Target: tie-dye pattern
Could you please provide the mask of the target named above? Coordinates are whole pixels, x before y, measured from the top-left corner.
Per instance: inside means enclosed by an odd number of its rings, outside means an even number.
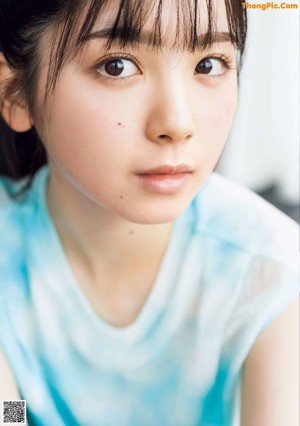
[[[185,213],[175,221],[172,236],[158,276],[152,291],[136,321],[127,327],[117,329],[106,323],[95,313],[78,285],[67,262],[59,239],[48,213],[45,201],[45,188],[49,173],[46,165],[36,175],[33,186],[23,201],[13,202],[9,194],[19,185],[3,177],[0,182],[0,346],[7,358],[22,397],[27,400],[29,426],[233,426],[234,411],[239,410],[239,394],[242,366],[256,339],[271,321],[297,296],[299,289],[298,240],[298,225],[250,191],[214,173],[207,180]]]

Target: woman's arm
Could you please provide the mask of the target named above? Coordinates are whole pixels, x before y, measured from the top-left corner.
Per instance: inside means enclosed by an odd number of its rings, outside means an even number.
[[[2,400],[16,400],[21,399],[15,382],[7,362],[6,359],[1,351],[0,352],[0,404],[2,408]],[[1,414],[3,413],[0,413],[0,422],[1,420]]]
[[[286,310],[267,327],[259,337],[245,362],[243,373],[242,396],[241,426],[299,426],[299,300],[297,297]]]

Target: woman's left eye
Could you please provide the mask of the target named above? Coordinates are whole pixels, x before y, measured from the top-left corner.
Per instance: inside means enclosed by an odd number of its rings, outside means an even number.
[[[101,74],[106,77],[115,78],[124,78],[139,74],[139,70],[132,60],[123,58],[113,58],[105,60],[102,64],[97,67],[97,71]]]
[[[219,76],[223,74],[224,74],[225,70],[226,69],[230,68],[228,63],[225,59],[219,58],[208,57],[201,60],[197,65],[195,70],[197,74],[201,74],[213,76]]]

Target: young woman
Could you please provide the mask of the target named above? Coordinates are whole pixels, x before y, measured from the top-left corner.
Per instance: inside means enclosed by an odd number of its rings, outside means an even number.
[[[0,297],[1,399],[23,399],[27,401],[28,425],[141,426],[230,426],[241,410],[241,426],[297,426],[297,300],[298,285],[296,224],[254,194],[213,172],[224,146],[236,110],[239,68],[246,38],[246,17],[240,1],[110,0],[44,0],[0,0],[0,36],[2,48],[0,67],[2,129],[1,144],[11,154],[10,161],[16,180],[2,176],[0,183]]]

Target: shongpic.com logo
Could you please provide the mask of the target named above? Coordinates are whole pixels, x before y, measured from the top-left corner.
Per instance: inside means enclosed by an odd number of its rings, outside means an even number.
[[[242,4],[244,8],[249,9],[259,9],[263,11],[268,10],[280,9],[281,10],[287,9],[289,10],[294,9],[298,9],[298,3],[288,3],[284,2],[278,3],[273,2],[261,3],[255,3],[243,2]]]

